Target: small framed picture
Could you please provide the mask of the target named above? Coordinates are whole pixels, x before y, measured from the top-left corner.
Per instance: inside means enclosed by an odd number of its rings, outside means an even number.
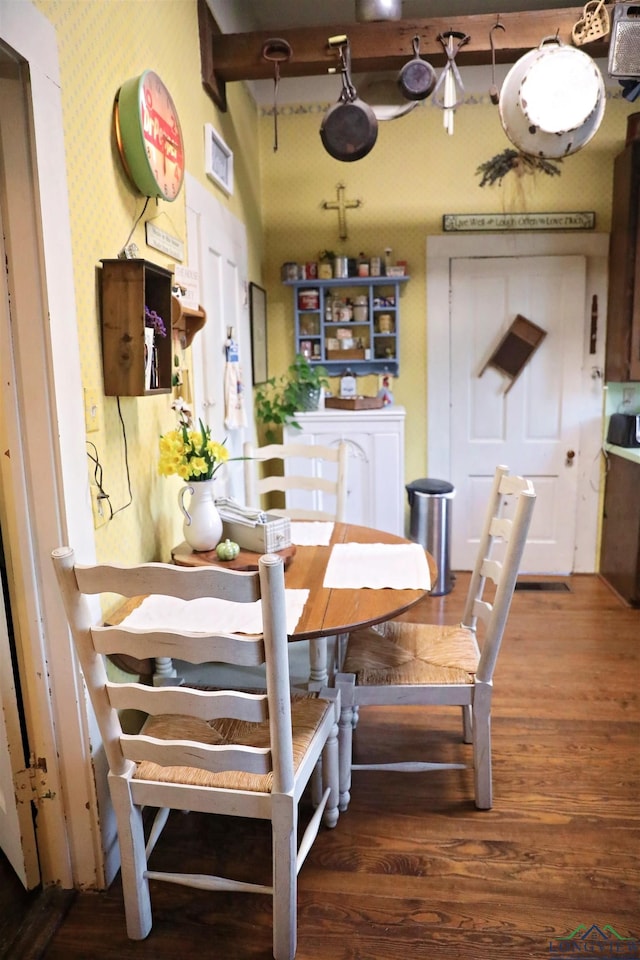
[[[249,298],[251,333],[252,367],[252,379],[254,384],[264,383],[268,377],[267,339],[266,324],[266,291],[255,283],[249,282]]]
[[[228,195],[233,195],[234,177],[234,168],[233,153],[211,124],[205,124],[205,173],[212,180]]]

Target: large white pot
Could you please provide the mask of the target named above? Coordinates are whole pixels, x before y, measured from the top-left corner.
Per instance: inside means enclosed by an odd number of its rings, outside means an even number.
[[[539,157],[557,159],[574,153],[590,141],[597,131],[604,115],[605,101],[605,88],[601,72],[591,57],[579,49],[563,44],[555,38],[545,38],[538,48],[528,52],[515,63],[507,75],[501,89],[499,105],[500,118],[507,137],[522,152]]]
[[[209,551],[214,549],[222,538],[223,523],[215,503],[214,485],[215,479],[192,481],[178,492],[178,501],[180,509],[184,516],[183,531],[185,539],[194,551]],[[189,509],[185,508],[184,497],[187,491],[190,495]]]

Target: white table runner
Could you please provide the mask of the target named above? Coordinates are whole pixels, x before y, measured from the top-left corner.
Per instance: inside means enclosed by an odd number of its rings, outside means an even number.
[[[329,545],[334,527],[334,522],[316,521],[291,521],[291,533],[292,543],[296,545],[321,545],[325,546]]]
[[[261,600],[251,603],[240,603],[214,598],[204,598],[188,601],[162,595],[150,595],[122,621],[121,626],[128,626],[140,629],[166,629],[179,631],[257,634],[262,632]],[[285,589],[287,632],[290,636],[294,632],[309,594],[307,589]]]
[[[347,543],[333,545],[323,584],[324,588],[340,588],[355,589],[359,588],[430,589],[430,574],[424,549],[418,544]]]

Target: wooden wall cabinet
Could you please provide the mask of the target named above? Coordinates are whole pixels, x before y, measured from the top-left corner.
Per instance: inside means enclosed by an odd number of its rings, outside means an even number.
[[[628,142],[624,150],[615,160],[609,264],[608,312],[605,373],[605,380],[615,382],[640,381],[640,138]]]
[[[103,259],[101,273],[101,308],[104,390],[106,396],[140,396],[170,393],[172,388],[173,347],[172,342],[172,273],[165,268],[142,259]],[[145,388],[145,306],[163,318],[167,332],[166,337],[156,336],[155,345],[157,352],[157,386]]]
[[[600,574],[626,602],[635,607],[640,606],[640,464],[610,452],[605,492],[603,516],[600,567]]]

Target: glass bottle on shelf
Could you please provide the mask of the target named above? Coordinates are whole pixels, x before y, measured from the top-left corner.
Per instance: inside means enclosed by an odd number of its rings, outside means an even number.
[[[359,277],[369,277],[370,267],[369,261],[363,252],[360,252],[357,264],[357,273]]]

